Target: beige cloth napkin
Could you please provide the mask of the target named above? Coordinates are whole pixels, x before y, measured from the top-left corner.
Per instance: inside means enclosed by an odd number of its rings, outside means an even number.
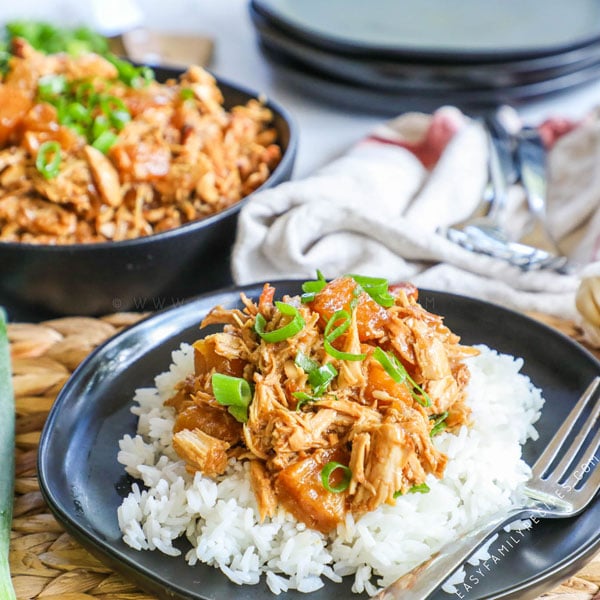
[[[238,284],[289,278],[313,278],[318,268],[329,278],[350,272],[387,277],[391,282],[409,280],[422,287],[473,296],[520,310],[535,310],[576,320],[575,295],[582,273],[600,271],[600,168],[600,120],[594,114],[556,141],[549,154],[548,212],[550,227],[577,266],[570,275],[547,271],[525,272],[501,260],[467,250],[450,241],[437,230],[467,217],[479,202],[487,180],[487,145],[484,131],[478,122],[467,119],[456,108],[444,107],[432,115],[408,113],[377,128],[370,137],[349,150],[347,154],[303,180],[294,180],[256,194],[242,209],[232,256],[232,274]],[[511,192],[511,221],[518,224],[524,209],[523,191],[515,185]]]

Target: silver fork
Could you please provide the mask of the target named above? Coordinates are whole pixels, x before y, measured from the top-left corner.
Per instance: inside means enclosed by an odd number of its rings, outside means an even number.
[[[509,511],[497,514],[483,525],[460,539],[444,547],[431,558],[402,577],[374,597],[379,600],[425,600],[458,568],[501,527],[521,517],[560,518],[575,516],[584,510],[596,495],[600,486],[600,457],[597,453],[600,445],[600,428],[598,424],[600,412],[600,401],[597,394],[600,383],[600,377],[596,377],[588,387],[532,468],[532,476],[523,489],[523,502]],[[598,429],[591,441],[587,441],[594,429]]]
[[[480,203],[473,213],[466,219],[449,227],[443,232],[448,239],[472,251],[483,253],[508,262],[525,270],[550,269],[562,272],[567,270],[567,260],[554,249],[541,248],[519,241],[514,241],[509,233],[501,223],[501,217],[505,207],[510,184],[515,183],[522,174],[517,171],[514,159],[514,141],[498,116],[488,118],[485,122],[488,141],[489,157],[488,161],[489,181]],[[528,190],[527,195],[530,207],[534,206],[539,207],[539,201],[543,196],[535,195],[536,204],[532,204],[532,196]],[[533,215],[535,224],[540,222],[541,215],[539,208]],[[531,175],[531,168],[526,174]]]

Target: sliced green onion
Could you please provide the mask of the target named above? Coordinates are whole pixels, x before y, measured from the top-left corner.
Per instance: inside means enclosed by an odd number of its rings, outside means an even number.
[[[73,39],[66,43],[66,52],[72,56],[79,56],[88,52],[89,52],[88,45],[85,41]]]
[[[409,493],[428,493],[430,490],[429,486],[425,483],[424,482],[420,484],[414,485],[409,489]]]
[[[54,26],[44,22],[27,20],[10,22],[5,25],[9,40],[15,37],[23,37],[36,49],[47,54],[51,54],[66,51],[70,53],[94,52],[98,54],[106,54],[108,50],[108,43],[105,37],[85,27],[73,29]]]
[[[96,139],[103,133],[109,130],[110,124],[107,116],[102,114],[95,117],[93,122],[91,132],[93,138]]]
[[[59,169],[61,162],[61,149],[60,144],[56,141],[47,141],[40,145],[35,163],[38,171],[42,174],[44,178],[49,179],[56,177],[59,173]]]
[[[182,100],[188,100],[192,99],[196,96],[195,95],[194,91],[190,88],[182,88],[180,91],[180,96]]]
[[[318,398],[304,392],[293,392],[292,394],[298,401],[296,405],[296,411],[299,412],[302,406],[306,404],[318,401]]]
[[[308,380],[313,390],[316,397],[321,397],[329,385],[338,374],[336,369],[332,364],[328,363],[320,367],[311,371],[308,376]]]
[[[433,426],[430,431],[430,436],[433,437],[439,434],[445,429],[447,425],[445,421],[448,416],[448,410],[438,415],[433,415],[429,418],[434,420]]]
[[[321,397],[324,393],[329,385],[338,374],[337,370],[332,363],[328,363],[321,366],[318,362],[311,359],[305,355],[299,350],[295,358],[295,364],[301,368],[308,374],[308,381],[313,389],[314,398]]]
[[[349,467],[338,462],[334,461],[329,461],[323,468],[321,472],[321,480],[324,488],[329,492],[338,493],[345,491],[349,486],[352,477],[352,473]],[[332,486],[330,483],[330,476],[336,469],[341,469],[344,474],[343,480],[336,486]]]
[[[116,96],[110,95],[106,95],[101,97],[100,98],[100,106],[104,114],[108,116],[114,111],[127,111],[127,107],[122,99]]]
[[[94,107],[99,101],[100,96],[91,82],[81,82],[72,88],[72,91],[77,101],[83,103],[90,108]]]
[[[144,87],[150,83],[155,79],[155,74],[151,67],[146,66],[142,66],[137,68],[137,75],[132,82],[132,87],[138,89]]]
[[[69,128],[76,132],[79,135],[87,139],[87,131],[84,125],[77,123],[69,123]]]
[[[154,73],[152,69],[146,66],[140,67],[136,67],[132,64],[115,56],[115,55],[110,54],[104,57],[111,62],[116,68],[118,73],[118,77],[122,82],[131,87],[138,88],[142,87],[154,79]]]
[[[424,483],[413,485],[410,489],[409,487],[408,493],[428,493],[430,490],[429,486],[425,483]],[[398,491],[393,494],[394,499],[399,497],[399,496],[403,495],[401,491]]]
[[[349,275],[356,283],[360,285],[369,296],[380,305],[387,308],[393,305],[395,301],[393,296],[389,292],[387,279],[363,276],[354,274]]]
[[[43,101],[50,101],[54,99],[65,92],[67,85],[66,78],[62,75],[49,74],[41,77],[38,81],[38,98]]]
[[[95,148],[106,154],[116,141],[118,136],[111,131],[104,131],[95,139],[91,145]]]
[[[82,103],[78,102],[71,102],[66,107],[66,111],[68,115],[71,119],[77,123],[81,123],[86,124],[91,122],[91,116],[90,112]]]
[[[111,122],[118,131],[121,131],[127,123],[131,121],[131,117],[130,113],[126,110],[118,110],[120,111],[115,111],[111,113],[110,118]]]
[[[285,325],[279,328],[269,332],[265,332],[266,322],[264,316],[260,313],[257,314],[254,328],[257,334],[265,341],[269,343],[273,343],[282,341],[294,336],[300,332],[304,327],[305,323],[304,319],[297,308],[289,304],[278,301],[274,303],[276,307],[283,315],[292,317],[290,321]]]
[[[129,62],[121,59],[114,55],[110,55],[106,57],[116,68],[118,73],[118,78],[127,85],[131,86],[133,81],[137,75],[137,70],[135,66]]]
[[[115,128],[120,131],[131,119],[131,116],[127,107],[122,99],[118,97],[109,95],[100,98],[100,104],[101,110]]]
[[[53,106],[55,106],[57,113],[57,119],[60,124],[67,124],[70,119],[68,112],[68,101],[66,97],[60,97],[55,99],[52,103]]]
[[[319,368],[319,363],[316,361],[308,357],[300,351],[298,351],[295,358],[295,364],[300,368],[306,373],[309,373],[314,370]]]
[[[252,399],[252,391],[250,385],[247,380],[219,373],[213,373],[211,380],[214,396],[218,403],[228,407],[228,412],[238,421],[243,423],[248,420],[248,408]]]
[[[386,352],[378,346],[373,353],[373,357],[380,363],[386,372],[395,382],[400,383],[409,382],[413,399],[423,406],[427,407],[431,405],[431,400],[427,393],[413,380],[397,357],[391,353]]]
[[[332,344],[333,341],[345,333],[351,325],[351,315],[345,310],[337,310],[331,317],[326,325],[324,332],[324,348],[328,354],[340,360],[357,361],[361,361],[366,358],[366,354],[356,354],[337,350]],[[336,323],[341,320],[343,322],[336,327]]]
[[[304,293],[301,295],[301,299],[302,303],[306,303],[311,302],[315,299],[317,293],[318,293],[327,286],[327,282],[321,271],[317,269],[317,280],[306,281],[302,285],[302,289]]]

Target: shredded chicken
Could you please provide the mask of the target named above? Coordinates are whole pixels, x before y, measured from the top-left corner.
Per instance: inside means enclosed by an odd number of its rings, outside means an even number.
[[[158,233],[213,214],[237,202],[263,184],[282,157],[271,111],[256,99],[227,110],[214,77],[199,67],[193,66],[176,81],[161,83],[152,80],[136,86],[119,78],[119,70],[108,60],[92,53],[73,57],[67,54],[43,55],[21,39],[15,39],[7,73],[0,77],[0,241],[53,244],[117,241]],[[40,150],[50,143],[59,147],[59,164],[48,173],[39,167]]]
[[[180,384],[177,394],[167,402],[176,412],[174,447],[190,470],[199,470],[210,476],[223,472],[228,460],[250,460],[250,478],[262,519],[274,515],[279,506],[313,528],[327,533],[344,520],[348,510],[358,517],[424,484],[428,476],[442,477],[448,458],[435,447],[432,437],[444,428],[456,428],[469,422],[469,410],[464,397],[470,373],[464,359],[477,353],[476,348],[460,345],[460,339],[443,324],[443,319],[419,306],[417,289],[409,284],[390,286],[386,308],[370,295],[351,276],[332,280],[304,304],[299,298],[283,297],[283,302],[295,309],[284,311],[274,303],[275,289],[267,283],[257,303],[242,295],[243,310],[215,307],[201,325],[223,323],[223,330],[195,342],[195,375]],[[216,373],[242,379],[254,386],[246,417],[233,419],[223,399],[217,400],[212,382]],[[282,330],[297,317],[301,316],[301,325],[279,339],[266,341],[263,335]],[[343,466],[332,468],[332,461]],[[256,328],[260,318],[264,326]]]
[[[199,469],[209,476],[213,476],[218,475],[224,472],[227,466],[227,451],[230,445],[225,442],[209,435],[200,429],[196,428],[192,430],[188,429],[184,429],[178,432],[173,435],[173,446],[178,454],[186,461],[189,469],[194,470]]]

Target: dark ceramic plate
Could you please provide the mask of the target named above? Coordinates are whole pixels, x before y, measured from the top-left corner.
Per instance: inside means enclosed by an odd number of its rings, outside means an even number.
[[[379,60],[330,51],[309,44],[306,39],[294,37],[285,31],[278,29],[250,5],[250,14],[259,39],[271,48],[278,50],[281,54],[327,76],[332,76],[355,84],[393,91],[405,91],[412,86],[433,91],[495,89],[539,82],[576,72],[600,61],[600,42],[559,54],[524,60],[479,62],[472,64],[454,63],[450,64],[430,61],[390,60]]]
[[[441,85],[435,88],[426,79],[422,84],[417,80],[409,81],[400,89],[380,89],[325,74],[285,55],[264,37],[261,41],[262,52],[276,71],[277,77],[301,93],[331,105],[363,113],[392,116],[408,111],[431,112],[442,106],[453,105],[472,114],[479,114],[503,104],[518,106],[530,101],[570,91],[600,79],[600,55],[593,63],[574,72],[560,75],[547,80],[519,85],[472,89],[467,86]]]
[[[48,418],[39,447],[39,475],[42,492],[54,514],[73,536],[101,559],[159,597],[201,600],[232,598],[243,600],[274,600],[263,581],[256,586],[238,587],[217,570],[206,566],[188,567],[182,557],[172,558],[156,552],[137,552],[122,542],[117,522],[117,508],[132,484],[116,460],[119,439],[126,433],[135,434],[136,417],[130,413],[134,389],[153,385],[154,376],[169,367],[171,351],[182,342],[192,342],[199,336],[198,325],[209,309],[218,303],[227,306],[239,305],[239,289],[231,288],[200,297],[186,304],[157,314],[118,335],[93,353],[77,370],[61,392]],[[525,457],[528,462],[534,461],[590,380],[600,373],[600,363],[580,346],[553,330],[520,314],[481,301],[439,292],[421,291],[420,303],[430,311],[445,315],[447,325],[460,335],[465,343],[482,343],[525,359],[524,371],[543,392],[547,402],[538,426],[540,439],[525,446]],[[576,518],[544,521],[536,525],[481,578],[466,597],[472,600],[495,598],[529,599],[546,591],[581,568],[600,547],[600,501],[598,497],[586,512]],[[358,597],[350,593],[351,582],[347,579],[341,584],[329,584],[308,597],[312,600]],[[299,282],[288,281],[277,284],[278,294],[300,292]],[[241,288],[247,295],[257,298],[263,286]],[[289,592],[285,598],[307,598],[304,594]],[[434,596],[439,600],[448,600],[449,596],[441,592]],[[497,543],[506,545],[509,540],[503,534]]]
[[[316,46],[328,50],[360,56],[444,61],[449,62],[474,62],[486,60],[506,60],[530,58],[565,52],[600,41],[600,5],[594,0],[571,0],[568,4],[562,0],[505,0],[493,3],[476,0],[422,0],[418,2],[403,0],[377,0],[371,3],[360,0],[306,0],[299,2],[292,0],[252,0],[252,6],[277,27]]]

